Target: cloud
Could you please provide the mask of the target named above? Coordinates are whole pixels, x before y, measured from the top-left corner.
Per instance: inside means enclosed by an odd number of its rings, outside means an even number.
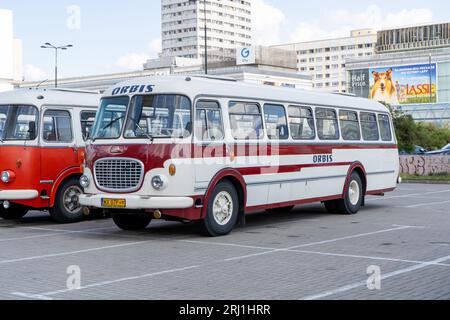
[[[115,65],[121,68],[132,70],[142,69],[143,66],[148,59],[156,58],[161,51],[161,38],[156,38],[150,42],[147,46],[147,53],[141,52],[142,53],[136,52],[129,52],[122,56],[116,61]]]
[[[270,45],[282,41],[282,31],[285,20],[286,22],[286,17],[284,13],[279,9],[268,3],[264,0],[253,0],[252,5],[252,17],[253,39],[255,44]]]
[[[300,23],[296,20],[291,20],[278,8],[264,0],[253,0],[253,20],[254,40],[255,44],[270,45],[285,42],[299,42],[349,36],[350,31],[354,29],[371,28],[379,30],[380,29],[433,22],[433,14],[432,10],[423,8],[416,8],[406,9],[396,12],[388,12],[377,5],[371,5],[361,11],[355,11],[350,9],[325,10],[317,17],[313,20],[299,17]]]
[[[36,66],[30,64],[26,64],[24,68],[24,80],[27,81],[40,81],[48,79],[48,76],[46,72],[42,69]]]

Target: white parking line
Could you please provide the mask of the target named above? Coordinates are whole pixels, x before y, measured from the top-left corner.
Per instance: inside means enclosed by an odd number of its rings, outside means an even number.
[[[42,238],[53,237],[63,235],[82,233],[92,233],[95,231],[110,229],[113,229],[111,228],[99,228],[89,229],[82,231],[57,230],[40,228],[36,228],[26,227],[27,229],[43,231],[52,231],[56,233],[50,233],[32,236],[28,236],[12,238],[0,239],[0,243],[4,242],[15,241],[26,240]]]
[[[130,243],[120,244],[108,246],[93,248],[82,250],[66,252],[36,256],[21,258],[16,259],[4,260],[0,261],[0,265],[9,264],[19,262],[35,260],[51,258],[65,256],[73,255],[98,251],[116,248],[126,247],[133,246],[153,242],[153,239],[148,241],[143,241]]]
[[[306,297],[300,300],[317,300],[326,298],[355,289],[366,286],[368,281],[361,281],[356,283],[345,286],[332,290],[324,292],[314,295]],[[425,263],[413,266],[386,274],[381,276],[381,279],[384,280],[403,274],[408,273],[428,267],[428,266],[438,264],[450,260],[450,255],[445,257],[439,258]]]
[[[431,194],[435,194],[450,193],[450,189],[446,189],[448,190],[436,191],[430,192],[426,192],[411,194],[394,196],[384,197],[378,197],[370,198],[366,199],[366,202],[371,202],[376,201],[393,199],[404,198],[418,197]]]
[[[286,248],[273,248],[257,247],[253,247],[253,249],[268,250],[263,252],[251,254],[246,255],[227,259],[224,261],[233,261],[246,259],[261,256],[278,252],[288,251],[311,246],[331,243],[346,240],[384,233],[403,230],[414,228],[417,227],[409,226],[397,226],[393,228],[380,230],[378,231],[359,234],[343,237],[321,241],[303,244]],[[232,246],[246,248],[251,248],[250,246],[240,245],[227,244],[225,243],[192,241],[184,240],[180,240],[180,242],[194,243],[225,246]]]
[[[106,281],[95,283],[89,285],[83,286],[76,290],[72,289],[65,289],[54,291],[38,294],[30,294],[18,292],[10,293],[13,295],[32,299],[45,300],[52,300],[51,296],[54,296],[60,294],[71,292],[75,292],[91,288],[119,283],[129,281],[142,279],[147,278],[179,272],[195,269],[201,266],[190,266],[182,268],[173,269],[152,273],[136,276],[127,277],[114,280]]]
[[[446,200],[448,201],[436,202],[425,203],[414,205],[401,207],[404,208],[417,208],[427,206],[435,205],[446,204],[450,203],[450,200]]]

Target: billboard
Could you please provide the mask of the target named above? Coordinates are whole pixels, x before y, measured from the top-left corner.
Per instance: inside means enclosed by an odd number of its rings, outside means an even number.
[[[437,103],[437,64],[418,64],[414,65],[387,67],[383,67],[349,71],[349,92],[359,96],[387,103],[391,105],[401,105],[425,103]]]

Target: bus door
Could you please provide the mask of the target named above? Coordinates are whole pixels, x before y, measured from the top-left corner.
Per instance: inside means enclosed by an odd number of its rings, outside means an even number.
[[[80,147],[77,142],[76,135],[74,131],[75,126],[73,121],[74,115],[72,109],[67,109],[50,107],[43,110],[41,124],[41,184],[46,186],[48,191],[55,181],[62,172],[69,168],[79,166],[78,160],[79,158]]]
[[[219,102],[212,100],[200,100],[196,103],[195,112],[195,120],[194,131],[196,148],[196,152],[203,151],[201,155],[195,154],[194,158],[203,158],[203,162],[199,164],[196,163],[196,184],[198,188],[207,188],[215,173],[225,166],[224,161],[211,161],[215,159],[220,160],[221,154],[224,159],[228,156],[226,145],[224,141],[225,136],[223,122],[223,114]],[[208,159],[206,163],[204,158]]]

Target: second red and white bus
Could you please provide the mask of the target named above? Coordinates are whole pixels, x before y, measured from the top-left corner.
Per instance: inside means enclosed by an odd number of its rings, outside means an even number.
[[[85,192],[79,202],[87,207],[109,209],[117,226],[126,230],[145,229],[153,219],[200,221],[207,235],[216,236],[228,234],[243,215],[264,210],[289,210],[299,204],[322,202],[331,213],[356,214],[363,205],[366,195],[380,195],[396,189],[399,172],[398,150],[391,115],[385,106],[370,100],[340,95],[240,83],[223,79],[214,79],[202,77],[173,77],[136,79],[116,85],[105,92],[93,130],[92,140],[88,142],[84,174],[80,180]]]
[[[85,143],[93,124],[98,106],[100,95],[95,93],[58,89],[49,90],[37,89],[21,89],[0,94],[0,217],[6,219],[18,219],[24,216],[31,210],[49,210],[53,219],[61,223],[80,221],[83,217],[83,207],[79,204],[78,197],[82,190],[79,184],[79,179],[82,173],[81,165],[84,161]]]

